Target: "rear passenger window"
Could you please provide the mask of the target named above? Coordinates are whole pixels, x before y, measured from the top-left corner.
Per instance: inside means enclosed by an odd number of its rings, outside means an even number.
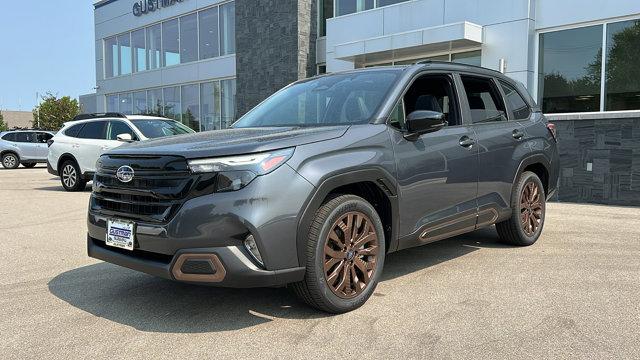
[[[25,132],[20,132],[15,134],[15,141],[18,142],[25,143],[34,142],[34,138],[33,133]]]
[[[10,134],[6,134],[1,138],[4,140],[14,142],[16,141],[16,134],[14,133],[8,133]]]
[[[54,136],[48,133],[37,133],[37,137],[36,142],[41,143],[48,143],[46,142]]]
[[[77,137],[79,132],[84,125],[85,124],[79,124],[69,127],[64,133],[65,135],[71,137]]]
[[[500,80],[500,84],[505,94],[506,102],[514,116],[514,120],[525,120],[529,118],[531,111],[528,105],[518,92],[510,85],[501,81]]]
[[[494,83],[491,79],[478,77],[462,76],[462,81],[466,92],[473,123],[491,122],[498,121],[505,121],[507,120],[505,107],[500,94]]]
[[[92,122],[87,122],[84,126],[80,131],[77,137],[87,139],[102,139],[102,140],[106,139],[106,127],[107,121],[94,121]]]

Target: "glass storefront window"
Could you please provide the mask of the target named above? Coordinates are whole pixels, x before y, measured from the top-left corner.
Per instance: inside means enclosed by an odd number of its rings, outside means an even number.
[[[163,88],[163,100],[164,98],[163,106],[163,113],[165,117],[174,119],[181,122],[181,108],[180,99],[181,101],[180,92],[180,86],[175,86],[173,87],[169,87]]]
[[[222,80],[221,83],[222,94],[221,109],[221,118],[222,122],[221,127],[224,129],[228,128],[235,120],[236,88],[236,79],[231,79],[229,80]]]
[[[168,66],[175,65],[180,63],[180,55],[179,26],[178,19],[171,20],[162,22],[162,50],[163,66]]]
[[[116,37],[106,38],[104,44],[104,51],[105,73],[105,77],[108,78],[112,77],[117,76],[119,71],[118,66],[118,48],[117,41]]]
[[[181,63],[185,63],[198,60],[198,24],[197,13],[192,14],[180,17],[180,58]]]
[[[119,35],[117,37],[119,52],[119,57],[120,61],[119,66],[120,66],[120,70],[119,74],[122,75],[130,74],[132,70],[132,58],[131,45],[130,32],[125,34]]]
[[[132,94],[130,93],[123,93],[118,95],[119,97],[119,107],[118,112],[126,115],[130,115],[133,113],[132,102]]]
[[[221,116],[220,105],[221,107],[220,88],[220,84],[217,80],[212,82],[202,83],[200,86],[200,95],[201,117],[202,121],[201,126],[203,131],[220,129]]]
[[[107,95],[106,98],[106,112],[117,112],[119,111],[118,106],[118,95]]]
[[[545,113],[586,112],[600,111],[601,78],[602,40],[603,25],[596,25],[587,27],[540,34],[539,45],[539,79],[538,93],[541,99],[542,109]]]
[[[182,86],[181,93],[182,121],[182,123],[188,126],[195,131],[200,131],[200,111],[199,102],[200,98],[199,91],[199,86],[196,84]]]
[[[481,51],[481,50],[461,53],[455,53],[451,54],[451,62],[457,63],[477,66],[481,66]]]
[[[157,24],[146,28],[146,35],[147,53],[148,59],[149,69],[155,69],[161,66],[161,24]]]
[[[147,70],[146,48],[145,43],[145,29],[140,29],[131,33],[131,43],[133,50],[133,72],[143,71]]]
[[[199,19],[199,39],[200,59],[206,59],[219,56],[219,42],[218,19],[218,7],[214,7],[198,13]]]
[[[162,89],[159,88],[155,89],[147,90],[147,114],[152,115],[163,116],[163,106],[162,95],[163,97]]]
[[[607,24],[606,56],[605,69],[605,110],[609,111],[622,110],[640,110],[640,20],[627,21]]]
[[[374,7],[374,0],[336,0],[336,16],[339,16],[349,14],[366,10],[373,9]]]
[[[231,2],[223,5],[220,8],[220,47],[221,55],[226,55],[235,53],[235,3]]]
[[[147,112],[147,108],[146,91],[139,91],[133,93],[133,114],[146,114]]]

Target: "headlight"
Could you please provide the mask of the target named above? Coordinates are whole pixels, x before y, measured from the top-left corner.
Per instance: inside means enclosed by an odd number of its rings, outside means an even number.
[[[294,148],[287,149],[270,152],[224,157],[188,160],[189,167],[193,173],[217,173],[216,192],[235,191],[244,187],[250,183],[255,177],[267,174],[273,171],[286,162],[294,152]]]

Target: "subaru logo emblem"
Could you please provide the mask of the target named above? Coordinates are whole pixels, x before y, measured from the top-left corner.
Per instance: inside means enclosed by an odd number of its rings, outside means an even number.
[[[128,183],[129,182],[133,179],[134,175],[134,169],[129,166],[126,165],[119,167],[116,173],[116,176],[118,180],[124,183]]]

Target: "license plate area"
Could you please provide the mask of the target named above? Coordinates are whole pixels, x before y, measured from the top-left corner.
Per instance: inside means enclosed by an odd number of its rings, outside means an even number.
[[[134,249],[135,237],[135,223],[130,221],[115,219],[108,219],[107,224],[106,245],[132,251]]]

